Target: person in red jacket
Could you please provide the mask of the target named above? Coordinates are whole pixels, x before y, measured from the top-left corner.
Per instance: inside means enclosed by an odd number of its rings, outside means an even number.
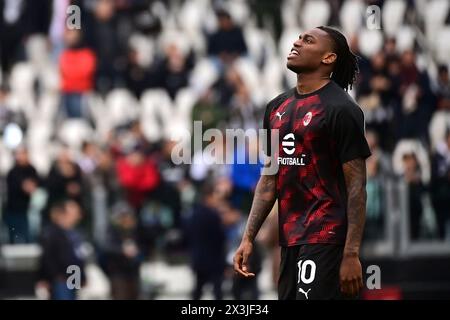
[[[156,189],[160,182],[160,178],[158,170],[153,160],[147,157],[139,147],[135,147],[126,155],[119,157],[116,167],[119,183],[124,190],[125,191],[128,203],[138,210],[143,204],[148,194],[152,191]]]
[[[75,29],[73,30],[67,30],[64,35],[66,47],[60,57],[59,65],[61,80],[62,102],[67,118],[78,118],[85,117],[87,111],[85,106],[86,96],[93,88],[94,84],[94,78],[96,67],[96,57],[94,52],[83,44],[81,31]]]

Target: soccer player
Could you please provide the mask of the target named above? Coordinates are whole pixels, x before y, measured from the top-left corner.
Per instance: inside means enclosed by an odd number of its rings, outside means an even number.
[[[281,259],[278,292],[279,299],[340,299],[357,296],[363,286],[362,271],[359,254],[365,219],[366,197],[366,172],[365,159],[371,154],[364,134],[365,130],[363,112],[346,91],[353,86],[358,70],[357,57],[351,52],[345,37],[335,29],[322,26],[303,33],[294,43],[287,60],[287,67],[297,74],[297,86],[273,99],[267,106],[264,121],[264,129],[279,129],[279,150],[267,150],[279,167],[275,175],[261,175],[256,188],[252,206],[241,243],[234,256],[234,270],[246,278],[254,276],[248,265],[255,236],[278,198],[279,234],[281,249]]]

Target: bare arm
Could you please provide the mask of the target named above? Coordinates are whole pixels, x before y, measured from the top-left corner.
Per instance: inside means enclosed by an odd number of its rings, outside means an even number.
[[[253,242],[257,234],[266,218],[272,209],[276,199],[276,180],[275,176],[262,175],[259,180],[257,184],[253,201],[249,216],[247,222],[246,229],[244,233],[243,239],[248,241]]]
[[[366,203],[367,194],[366,193],[366,169],[365,160],[361,159],[356,159],[351,161],[350,161],[343,164],[343,169],[347,191],[348,198],[347,199],[347,212],[348,226],[344,254],[358,256],[359,252],[365,223]]]
[[[356,159],[343,164],[343,169],[347,192],[347,216],[348,224],[347,233],[343,256],[340,269],[340,279],[341,289],[343,293],[352,296],[356,296],[363,286],[362,277],[362,268],[359,258],[359,254],[365,221],[366,205],[366,167],[364,159]]]
[[[253,248],[253,242],[263,223],[272,209],[276,199],[276,175],[262,175],[257,185],[252,205],[244,234],[241,243],[234,256],[234,267],[235,271],[245,277],[250,277],[254,276],[254,273],[249,272],[248,263],[249,256],[251,255]]]

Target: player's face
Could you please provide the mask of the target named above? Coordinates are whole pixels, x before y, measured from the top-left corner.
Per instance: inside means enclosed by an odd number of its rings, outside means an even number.
[[[320,29],[316,28],[315,29],[309,30],[300,35],[298,39],[294,42],[290,52],[287,58],[287,67],[295,73],[299,73],[307,71],[313,71],[320,67],[324,60],[332,51],[332,45],[331,40],[326,32]]]

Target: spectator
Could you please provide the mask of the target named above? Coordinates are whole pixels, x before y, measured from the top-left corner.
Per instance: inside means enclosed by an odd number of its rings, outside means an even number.
[[[438,109],[443,110],[450,110],[450,80],[449,76],[448,67],[444,65],[440,65],[438,69],[438,75],[437,88],[436,93],[438,101],[437,106],[438,104]]]
[[[176,95],[179,90],[188,86],[189,76],[194,63],[194,58],[192,53],[184,53],[179,46],[174,43],[171,43],[164,48],[165,58],[157,67],[154,73],[154,77],[156,78],[156,86],[164,88],[172,99],[175,99]]]
[[[367,185],[366,183],[367,197],[366,219],[364,239],[371,240],[379,240],[384,238],[385,234],[385,196],[383,187],[386,180],[391,174],[391,170],[390,157],[381,150],[378,143],[378,135],[373,131],[368,130],[366,133],[366,138],[372,154],[366,161],[367,171]]]
[[[247,48],[243,34],[242,29],[234,24],[229,13],[224,10],[218,10],[216,14],[218,21],[218,30],[215,32],[209,35],[207,43],[208,43],[208,55],[218,58],[220,65],[228,65],[238,57],[247,53]],[[222,70],[222,67],[218,68]]]
[[[139,146],[134,146],[123,156],[118,159],[116,169],[119,182],[124,191],[125,191],[127,200],[135,210],[139,210],[150,193],[152,191],[156,189],[160,182],[159,173],[155,164],[152,159],[145,155]]]
[[[119,202],[113,208],[112,222],[104,250],[105,252],[105,270],[111,282],[111,294],[113,299],[118,300],[135,300],[139,298],[140,272],[140,266],[143,260],[143,256],[140,247],[137,229],[137,220],[132,208],[125,202]]]
[[[20,147],[15,150],[15,163],[13,167],[7,174],[7,194],[5,212],[5,218],[9,231],[10,243],[26,243],[30,242],[30,233],[28,217],[28,212],[31,196],[38,186],[39,182],[39,178],[36,170],[30,163],[27,150],[23,147]]]
[[[62,100],[65,113],[68,118],[80,118],[87,117],[86,101],[87,95],[93,88],[94,80],[94,76],[96,65],[96,58],[94,52],[83,44],[82,35],[78,29],[67,30],[64,35],[66,45],[66,49],[61,53],[59,64],[61,76],[61,82]]]
[[[425,190],[425,186],[421,180],[420,167],[416,155],[413,153],[407,153],[403,155],[403,161],[404,171],[403,178],[408,187],[408,204],[409,210],[410,240],[416,240],[420,239],[422,226],[421,221],[424,210],[422,200]]]
[[[440,239],[445,239],[446,235],[446,229],[448,222],[450,219],[450,202],[448,198],[450,194],[450,127],[446,134],[446,139],[438,144],[436,147],[436,151],[432,158],[432,170],[431,193],[432,200],[437,219],[438,235]]]
[[[64,199],[71,199],[81,204],[84,196],[82,187],[83,183],[81,168],[73,161],[71,153],[68,149],[63,149],[59,154],[56,160],[51,167],[46,182],[48,195],[47,208],[44,212],[48,213],[44,215],[44,222],[47,222],[49,217],[47,215],[53,204]]]
[[[407,50],[403,52],[401,59],[401,72],[399,92],[402,99],[401,110],[395,110],[395,121],[398,125],[399,135],[402,138],[406,137],[411,138],[418,138],[426,142],[428,141],[427,126],[430,121],[431,116],[435,108],[435,100],[430,87],[430,82],[427,73],[419,70],[416,64],[416,54],[411,50]]]
[[[120,27],[119,18],[117,14],[114,0],[97,0],[94,5],[94,14],[86,19],[86,26],[83,30],[87,30],[86,36],[89,47],[93,49],[98,59],[95,78],[95,87],[100,94],[104,95],[113,88],[124,84],[123,73],[126,66],[126,58],[124,46],[127,42],[127,36]]]
[[[191,297],[195,300],[202,298],[203,287],[208,283],[212,283],[215,299],[220,301],[223,297],[222,286],[226,263],[225,258],[225,253],[226,238],[224,226],[217,208],[220,203],[220,197],[212,184],[206,184],[202,193],[202,201],[193,208],[192,215],[188,221],[186,230],[190,251],[192,268],[195,274],[195,287]]]
[[[65,201],[56,203],[52,206],[50,215],[52,223],[43,230],[41,242],[42,250],[42,255],[40,260],[39,277],[38,287],[43,287],[50,291],[50,296],[52,300],[76,300],[76,290],[68,285],[67,281],[69,276],[68,269],[69,266],[74,266],[79,268],[81,278],[75,280],[73,284],[77,284],[84,285],[86,280],[84,269],[84,259],[81,248],[82,244],[82,240],[80,234],[74,229],[82,217],[81,209],[77,203],[73,201]]]

